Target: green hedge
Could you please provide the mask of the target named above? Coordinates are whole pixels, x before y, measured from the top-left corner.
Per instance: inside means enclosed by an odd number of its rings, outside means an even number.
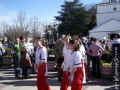
[[[109,51],[108,50],[104,51],[104,55],[103,53],[101,60],[102,58],[102,62],[107,63],[111,63],[112,61],[112,51]]]
[[[48,48],[47,47],[48,54],[53,54],[54,56],[55,53],[54,49]]]

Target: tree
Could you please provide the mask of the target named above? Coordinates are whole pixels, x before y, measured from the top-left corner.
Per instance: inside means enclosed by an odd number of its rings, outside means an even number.
[[[21,13],[18,13],[17,17],[13,26],[19,34],[19,36],[28,36],[30,32],[30,27],[29,29],[30,26],[30,24],[27,16],[26,18],[26,14],[23,12],[19,12]],[[16,32],[16,34],[17,34],[17,33]]]
[[[88,18],[89,16],[87,11],[83,5],[82,3],[74,2],[65,2],[65,5],[60,6],[62,7],[62,10],[58,13],[61,15],[57,16],[56,17],[56,21],[57,19],[60,23],[58,27],[58,30],[59,34],[71,34],[71,35],[75,34],[79,35],[80,34],[87,34],[88,32],[88,26],[87,28],[88,22]]]
[[[53,42],[57,40],[57,35],[56,24],[49,24],[51,25],[46,25],[45,33],[45,37],[48,41],[49,42]]]
[[[41,24],[42,25],[38,17],[34,16],[35,17],[31,18],[31,32],[34,39],[38,38],[36,37],[41,37],[41,30],[40,32],[41,28]]]
[[[93,6],[88,10],[89,16],[89,21],[90,19],[88,26],[89,31],[90,30],[94,28],[96,25],[96,9],[95,5]]]
[[[26,37],[30,36],[34,38],[35,37],[40,37],[41,35],[41,30],[40,32],[41,28],[41,25],[43,24],[41,24],[39,19],[37,17],[29,18],[24,14],[26,13],[20,12],[17,16],[13,23],[14,24],[8,25],[10,24],[4,23],[2,25],[2,29],[4,36],[6,36],[8,39],[13,40],[17,37],[22,37],[20,36],[25,37]]]

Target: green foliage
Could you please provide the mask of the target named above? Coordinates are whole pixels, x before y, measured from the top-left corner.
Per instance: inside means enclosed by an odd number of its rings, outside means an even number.
[[[112,65],[112,52],[107,50],[105,50],[103,55],[102,56],[102,62],[101,60],[102,64],[102,65],[107,66],[105,65],[109,66]]]
[[[103,61],[101,62],[103,66],[111,66],[112,64],[112,62],[107,62]]]
[[[52,24],[54,25],[46,25],[45,33],[45,37],[47,41],[48,39],[48,42],[52,42],[57,40],[57,33],[56,28],[56,24]]]
[[[65,5],[62,5],[62,9],[60,13],[59,11],[60,15],[61,16],[57,16],[56,19],[61,22],[58,28],[58,32],[61,34],[71,34],[71,35],[75,34],[79,35],[77,34],[86,34],[88,33],[88,29],[87,25],[89,24],[89,20],[88,22],[89,15],[87,11],[84,6],[80,3],[79,5],[79,3],[71,2],[66,2]]]
[[[54,56],[55,53],[54,49],[48,48],[47,47],[48,54],[53,54]]]
[[[94,5],[93,7],[91,7],[88,11],[89,15],[89,19],[88,17],[89,21],[88,28],[89,30],[94,29],[92,28],[96,26],[96,9]]]

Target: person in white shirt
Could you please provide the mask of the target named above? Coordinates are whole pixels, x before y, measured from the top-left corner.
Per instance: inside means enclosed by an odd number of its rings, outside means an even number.
[[[65,43],[63,49],[63,54],[64,58],[63,67],[62,66],[63,70],[63,71],[62,75],[63,73],[62,79],[61,86],[60,90],[67,90],[68,88],[69,81],[68,80],[69,71],[69,67],[71,56],[72,51],[69,49],[69,43],[70,37],[66,37],[64,40]]]
[[[74,43],[76,44],[72,43],[74,41],[70,41],[70,46],[72,51],[73,50],[72,58],[70,67],[70,71],[69,80],[71,83],[71,90],[82,90],[82,87],[83,75],[82,60],[82,56],[80,52],[81,43],[80,42]]]
[[[88,79],[87,74],[87,58],[85,48],[83,45],[81,45],[80,50],[80,52],[82,56],[82,61],[83,73],[83,83],[86,83],[87,79]]]
[[[37,86],[38,90],[51,90],[46,81],[47,66],[47,50],[43,45],[44,41],[43,43],[43,40],[39,39],[41,40],[37,40],[37,45],[38,47],[36,51],[35,59],[35,63],[36,63],[38,68],[37,79]]]

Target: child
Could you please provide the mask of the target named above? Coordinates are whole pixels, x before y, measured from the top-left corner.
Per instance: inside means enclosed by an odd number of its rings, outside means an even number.
[[[72,51],[69,49],[69,43],[70,37],[66,37],[64,41],[65,41],[64,47],[63,50],[64,61],[63,64],[64,68],[63,66],[63,74],[62,79],[61,86],[60,90],[68,90],[68,86],[69,80],[68,82],[69,69],[69,65],[70,61],[71,57],[70,59]]]
[[[78,40],[78,42],[74,44],[75,43],[71,43],[74,41],[70,41],[70,46],[72,51],[73,50],[72,58],[70,67],[70,71],[69,80],[71,83],[71,90],[82,90],[82,87],[83,75],[82,60],[82,56],[80,52],[80,48],[81,44]]]
[[[45,47],[43,45],[43,40],[39,39],[41,40],[37,40],[37,44],[38,48],[37,48],[35,57],[36,59],[35,60],[37,61],[35,61],[37,65],[38,69],[37,80],[37,86],[38,90],[50,90],[50,88],[47,83],[46,81],[47,67],[47,51]]]

